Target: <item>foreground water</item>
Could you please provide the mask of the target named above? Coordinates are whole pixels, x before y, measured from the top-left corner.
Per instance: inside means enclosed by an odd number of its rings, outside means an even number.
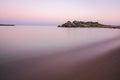
[[[2,77],[0,79],[3,80],[56,80],[77,80],[81,79],[85,80],[96,80],[100,79],[104,80],[107,79],[112,80],[116,80],[117,75],[116,77],[115,75],[119,73],[119,57],[118,59],[119,55],[116,54],[120,52],[118,51],[111,52],[115,49],[120,47],[120,30],[118,29],[88,28],[62,28],[42,26],[16,26],[12,27],[8,26],[4,27],[0,26],[0,68]],[[108,76],[112,76],[114,77],[109,78]],[[115,55],[111,54],[115,53]],[[109,53],[110,55],[107,54]],[[96,59],[98,58],[99,60]]]
[[[7,53],[8,52],[18,51],[25,50],[40,50],[44,51],[48,50],[53,51],[58,51],[62,49],[72,48],[78,46],[82,46],[90,44],[97,42],[100,42],[109,39],[111,39],[120,35],[120,30],[118,29],[111,29],[93,28],[64,28],[50,27],[28,26],[16,26],[14,27],[0,27],[0,50]]]

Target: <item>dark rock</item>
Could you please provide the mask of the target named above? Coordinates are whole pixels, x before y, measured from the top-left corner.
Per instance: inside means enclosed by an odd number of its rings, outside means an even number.
[[[67,22],[63,24],[58,26],[59,27],[100,27],[104,26],[104,25],[97,22],[88,22],[80,21],[76,21],[70,22],[72,21],[67,21]]]

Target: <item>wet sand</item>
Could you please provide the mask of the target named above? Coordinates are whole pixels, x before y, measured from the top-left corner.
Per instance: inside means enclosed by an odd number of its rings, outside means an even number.
[[[56,54],[57,53],[55,53],[48,55],[41,56],[38,54],[32,55],[28,55],[29,57],[19,59],[19,56],[14,57],[17,59],[10,61],[2,62],[0,65],[0,80],[120,80],[120,75],[119,77],[120,71],[120,37],[118,37],[116,38],[99,43],[96,43],[92,45],[81,47],[76,47],[76,48],[65,51],[62,51]],[[39,52],[37,53],[42,53],[40,52]]]

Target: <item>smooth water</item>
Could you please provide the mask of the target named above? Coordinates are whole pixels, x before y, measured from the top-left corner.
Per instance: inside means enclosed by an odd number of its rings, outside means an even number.
[[[118,75],[120,71],[119,67],[120,55],[119,56],[120,50],[120,29],[95,28],[60,28],[53,26],[54,27],[44,26],[5,26],[1,26],[0,29],[0,80],[117,80],[120,78]],[[113,50],[116,49],[115,51]]]
[[[24,51],[37,51],[35,50],[44,51],[58,51],[66,49],[73,48],[79,46],[83,46],[106,40],[114,38],[118,36],[120,36],[120,31],[119,29],[115,29],[99,28],[60,28],[53,26],[54,27],[40,26],[10,26],[12,27],[8,26],[1,26],[0,29],[0,51],[6,53]]]

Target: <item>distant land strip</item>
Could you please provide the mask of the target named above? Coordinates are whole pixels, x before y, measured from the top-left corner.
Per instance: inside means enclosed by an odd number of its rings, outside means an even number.
[[[0,26],[16,26],[13,24],[0,24]]]

